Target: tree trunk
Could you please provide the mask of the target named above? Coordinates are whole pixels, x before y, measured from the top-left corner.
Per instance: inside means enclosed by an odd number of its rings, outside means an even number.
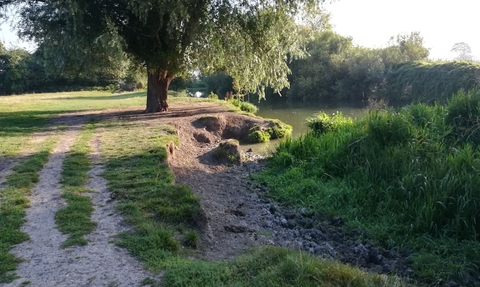
[[[150,113],[168,111],[168,105],[167,101],[168,93],[168,88],[170,83],[175,75],[169,74],[165,71],[148,71],[147,97],[146,109],[145,112]]]

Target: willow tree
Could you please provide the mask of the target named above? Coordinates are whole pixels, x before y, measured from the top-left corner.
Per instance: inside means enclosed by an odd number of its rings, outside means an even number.
[[[294,18],[302,8],[315,4],[313,0],[274,0],[243,0],[120,0],[116,1],[106,0],[0,0],[0,6],[17,5],[19,13],[21,34],[51,49],[54,55],[58,49],[71,56],[62,59],[91,59],[87,55],[93,52],[99,60],[124,53],[133,61],[144,66],[148,74],[148,83],[146,112],[167,111],[167,88],[174,77],[183,76],[192,71],[210,72],[222,71],[232,76],[237,90],[243,92],[257,92],[262,94],[265,85],[277,90],[288,86],[287,76],[289,70],[285,59],[301,53]],[[107,52],[110,47],[113,52]]]

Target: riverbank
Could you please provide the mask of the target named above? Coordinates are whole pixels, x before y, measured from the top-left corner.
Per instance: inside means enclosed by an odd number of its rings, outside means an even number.
[[[261,119],[235,114],[227,106],[187,99],[185,104],[172,103],[170,113],[141,114],[141,107],[126,108],[142,99],[138,93],[120,95],[69,94],[14,96],[0,99],[8,109],[0,114],[1,145],[8,154],[1,154],[0,211],[2,234],[16,235],[0,237],[0,280],[7,286],[27,285],[40,286],[46,277],[55,286],[89,284],[119,286],[151,285],[174,286],[314,286],[321,284],[336,286],[405,286],[398,278],[366,272],[322,257],[335,258],[331,252],[336,240],[329,230],[343,238],[341,229],[327,227],[331,222],[315,215],[304,218],[319,223],[326,230],[309,230],[311,238],[314,233],[328,236],[320,243],[307,238],[301,223],[291,218],[291,213],[303,218],[302,210],[286,210],[262,196],[265,191],[248,180],[248,176],[262,168],[259,156],[244,153],[245,163],[240,166],[216,162],[211,150],[225,137],[199,125],[204,116],[229,119],[241,128],[251,121],[262,123]],[[126,282],[111,266],[129,265],[129,278]],[[81,216],[88,228],[80,227],[81,235],[66,226],[80,221],[75,216]],[[71,217],[65,215],[65,204],[82,209],[80,213],[73,212]],[[63,200],[61,193],[76,195],[64,197],[81,201],[85,208]],[[37,215],[36,210],[44,210],[45,222]],[[71,230],[78,240],[66,241]],[[45,141],[48,145],[44,152],[37,141]],[[69,162],[67,170],[61,174],[64,159]],[[48,193],[50,206],[40,199]],[[87,149],[84,135],[87,131],[90,138]],[[285,246],[306,251],[286,250],[278,246]],[[83,110],[74,114],[63,114],[64,111]],[[10,253],[14,246],[16,256],[22,256],[24,261]],[[19,146],[14,140],[21,137],[23,143]],[[92,250],[109,250],[108,255]],[[55,225],[55,220],[60,220],[62,227]],[[23,219],[28,221],[21,230]],[[39,242],[49,242],[40,247]]]
[[[312,212],[341,216],[349,226],[360,227],[380,245],[408,255],[415,276],[425,283],[449,286],[480,286],[480,279],[478,271],[480,252],[478,240],[480,218],[476,208],[480,198],[476,188],[480,183],[478,175],[480,155],[478,149],[480,136],[478,128],[480,93],[476,91],[458,94],[445,106],[414,105],[399,109],[371,111],[364,119],[357,121],[344,121],[324,115],[315,126],[322,128],[299,138],[282,142],[268,163],[268,169],[258,179],[269,187],[267,194],[290,207],[305,207]]]

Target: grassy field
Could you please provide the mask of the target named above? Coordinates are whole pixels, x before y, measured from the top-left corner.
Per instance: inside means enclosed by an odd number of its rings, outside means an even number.
[[[454,280],[464,286],[477,286],[480,262],[480,215],[478,207],[480,202],[479,186],[480,154],[478,147],[480,143],[480,91],[472,91],[454,96],[446,106],[428,106],[419,104],[399,109],[372,111],[363,119],[355,122],[337,115],[332,118],[326,115],[320,115],[308,121],[312,132],[300,138],[288,140],[281,144],[269,162],[269,169],[257,178],[271,186],[271,195],[279,201],[291,206],[306,207],[313,211],[342,216],[352,225],[366,229],[377,242],[389,248],[412,250],[415,275],[431,284]]]
[[[395,286],[406,286],[398,278],[368,273],[336,262],[313,257],[301,252],[279,248],[265,248],[253,250],[241,258],[228,262],[206,262],[188,259],[196,256],[199,238],[197,220],[201,215],[199,199],[188,187],[174,184],[172,174],[165,161],[167,154],[164,145],[172,141],[178,144],[178,139],[170,126],[152,126],[142,122],[125,120],[91,122],[85,125],[64,164],[61,180],[64,198],[68,204],[66,208],[59,211],[56,216],[58,228],[71,236],[65,245],[86,243],[83,236],[89,233],[96,224],[89,219],[92,210],[90,200],[84,196],[87,166],[91,163],[88,158],[89,149],[87,143],[94,132],[102,138],[102,157],[106,168],[105,177],[113,197],[119,201],[118,210],[134,228],[120,235],[116,243],[126,248],[143,262],[147,268],[155,272],[166,271],[162,286]],[[0,117],[0,158],[7,156],[18,156],[30,143],[29,138],[32,133],[49,129],[46,125],[49,118],[61,113],[75,111],[135,107],[144,108],[145,92],[116,95],[98,92],[46,94],[0,97],[1,112]],[[55,133],[42,144],[31,147],[32,155],[23,159],[8,178],[5,189],[0,190],[0,282],[7,282],[13,279],[12,272],[19,260],[9,253],[10,247],[29,238],[19,231],[28,203],[28,195],[58,138]],[[170,102],[181,101],[197,101],[198,99],[172,97]],[[145,279],[145,284],[156,285],[154,279]]]

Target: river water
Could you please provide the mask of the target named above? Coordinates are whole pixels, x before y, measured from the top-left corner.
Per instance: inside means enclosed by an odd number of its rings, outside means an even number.
[[[328,114],[332,114],[340,112],[347,116],[354,118],[362,117],[365,113],[365,108],[345,104],[341,105],[330,105],[326,104],[310,105],[301,105],[289,106],[285,104],[279,104],[275,105],[268,105],[260,106],[259,111],[255,114],[264,118],[278,119],[292,126],[293,128],[292,136],[297,137],[308,131],[308,127],[306,125],[306,118],[313,116],[320,112],[324,112]],[[254,153],[265,155],[272,151],[281,139],[279,140],[271,140],[270,142],[255,144],[242,145],[242,149],[246,151],[251,148]]]

